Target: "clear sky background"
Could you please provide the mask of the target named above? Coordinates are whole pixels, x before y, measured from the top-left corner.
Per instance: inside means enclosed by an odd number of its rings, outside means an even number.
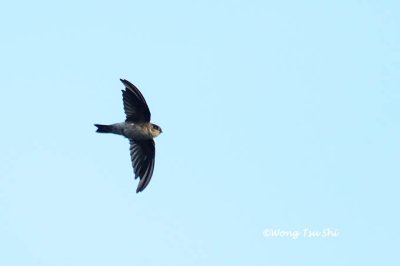
[[[257,265],[399,265],[398,246],[399,227],[400,125],[400,31],[400,2],[363,0],[320,1],[44,1],[4,1],[0,6],[0,118],[1,123],[0,154],[0,265]],[[124,121],[119,78],[125,78],[137,85],[144,95],[152,111],[152,121],[161,126],[164,133],[156,139],[157,156],[153,179],[143,193],[137,194],[130,161],[128,141],[120,136],[96,134],[93,124]],[[338,237],[278,237],[263,235],[266,229],[294,232],[306,229],[320,232],[327,229],[338,230]]]

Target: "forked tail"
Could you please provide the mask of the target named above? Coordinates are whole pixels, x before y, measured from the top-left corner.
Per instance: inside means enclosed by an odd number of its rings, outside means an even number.
[[[112,126],[108,125],[93,124],[97,127],[97,131],[95,132],[102,133],[112,133]]]

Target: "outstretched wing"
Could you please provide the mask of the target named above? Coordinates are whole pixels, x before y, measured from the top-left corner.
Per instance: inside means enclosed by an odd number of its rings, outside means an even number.
[[[143,96],[136,86],[126,80],[120,79],[125,86],[125,90],[122,90],[123,95],[123,99],[124,109],[126,116],[126,122],[140,123],[141,122],[150,122],[151,113],[145,100]]]
[[[150,181],[153,173],[155,160],[155,144],[153,140],[141,140],[139,141],[130,139],[130,152],[132,164],[134,171],[135,175],[135,179],[139,177],[140,181],[137,188],[136,193],[143,191],[146,187]]]

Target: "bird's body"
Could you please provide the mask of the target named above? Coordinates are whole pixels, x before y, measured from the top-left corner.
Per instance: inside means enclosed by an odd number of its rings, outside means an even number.
[[[140,92],[133,84],[126,80],[120,80],[125,86],[127,90],[123,90],[123,97],[124,109],[126,114],[126,118],[125,122],[116,123],[109,125],[105,125],[95,124],[98,133],[110,133],[124,136],[130,140],[130,150],[132,165],[134,169],[135,178],[141,178],[136,192],[140,192],[144,190],[148,184],[152,176],[154,168],[155,152],[155,144],[153,139],[162,133],[160,126],[150,123],[150,111],[144,98]]]
[[[104,132],[98,130],[99,133],[111,133],[121,135],[129,139],[140,140],[149,140],[154,138],[158,136],[161,132],[153,129],[153,124],[149,123],[137,123],[122,122],[109,125],[95,125],[98,126],[103,127]]]

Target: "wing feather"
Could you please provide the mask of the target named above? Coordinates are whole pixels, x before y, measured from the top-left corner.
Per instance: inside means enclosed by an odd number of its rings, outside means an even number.
[[[140,180],[136,191],[137,193],[142,191],[146,188],[150,181],[154,170],[155,158],[155,145],[154,140],[141,140],[139,141],[130,139],[130,151],[132,166],[134,170],[135,178],[139,178]]]
[[[135,86],[127,80],[120,79],[125,86],[125,90],[122,89],[124,110],[126,115],[126,122],[131,122],[135,123],[142,122],[150,122],[151,114],[147,104],[143,96],[136,86]]]

